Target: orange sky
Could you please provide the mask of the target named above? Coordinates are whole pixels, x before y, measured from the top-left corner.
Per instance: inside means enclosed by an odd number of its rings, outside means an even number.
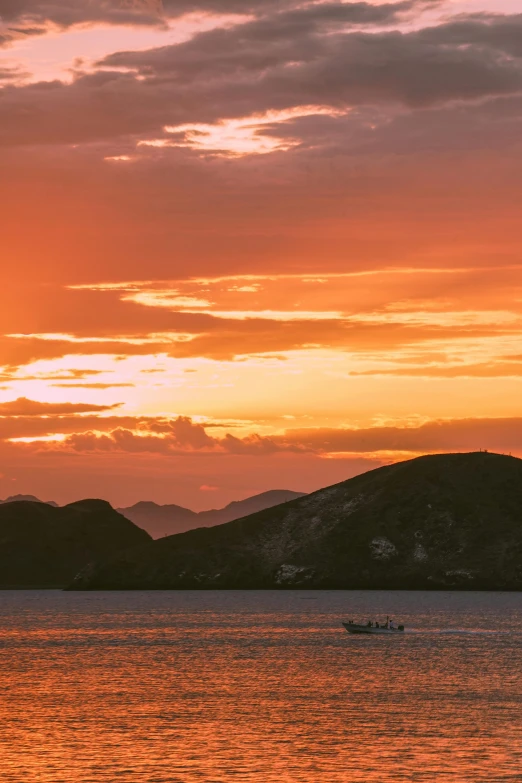
[[[387,462],[427,452],[486,448],[522,455],[521,377],[522,373],[522,296],[520,211],[522,199],[522,15],[512,0],[301,3],[290,0],[182,0],[161,2],[0,0],[0,197],[1,201],[0,330],[0,497],[28,491],[61,502],[100,494],[119,506],[147,498],[205,509],[276,486],[308,491]]]

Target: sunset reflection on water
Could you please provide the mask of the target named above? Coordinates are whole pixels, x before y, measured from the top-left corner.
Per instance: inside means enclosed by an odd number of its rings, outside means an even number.
[[[2,697],[0,704],[0,765],[3,783],[146,783],[243,781],[325,783],[379,783],[444,780],[453,783],[516,780],[522,768],[522,723],[520,719],[522,652],[522,597],[517,594],[226,592],[77,593],[33,592],[0,592],[0,654]],[[413,631],[402,637],[350,637],[339,624],[343,618],[381,617],[392,610]]]

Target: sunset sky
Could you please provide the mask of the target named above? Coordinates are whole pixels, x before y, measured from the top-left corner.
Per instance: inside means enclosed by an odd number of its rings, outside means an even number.
[[[0,0],[0,498],[24,492],[61,502],[99,495],[120,506],[146,499],[208,509],[273,487],[310,491],[379,465],[425,453],[486,449],[522,455],[522,17],[520,0],[401,0],[397,2],[304,2],[285,0]]]

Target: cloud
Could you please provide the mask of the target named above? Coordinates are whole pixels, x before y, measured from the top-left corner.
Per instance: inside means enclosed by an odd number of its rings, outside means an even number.
[[[119,404],[107,405],[95,405],[88,403],[72,404],[74,403],[52,403],[35,401],[22,397],[12,401],[0,403],[0,417],[5,416],[36,416],[59,415],[66,415],[108,411],[119,407]]]
[[[112,451],[121,451],[133,453],[151,453],[167,455],[198,452],[213,452],[225,454],[261,456],[285,451],[296,452],[304,451],[300,446],[276,444],[272,439],[253,434],[240,439],[227,433],[223,438],[210,437],[206,432],[204,426],[193,422],[189,417],[181,416],[172,420],[142,422],[139,429],[131,430],[121,427],[116,428],[105,434],[94,432],[78,432],[70,435],[57,445],[53,444],[51,448],[66,449],[81,452]]]
[[[424,29],[419,34],[420,40],[430,44],[437,44],[441,43],[459,46],[475,45],[506,53],[504,54],[517,58],[522,57],[522,14],[504,15],[500,14],[476,13],[467,16],[463,15],[449,20],[444,26]]]
[[[522,26],[522,15],[481,18],[456,24],[450,21],[431,28],[405,32],[380,30],[368,32],[350,30],[349,20],[393,19],[411,4],[400,3],[384,5],[325,3],[306,6],[195,35],[191,40],[145,51],[115,52],[98,62],[98,72],[78,74],[71,84],[54,82],[5,87],[0,108],[0,144],[11,146],[39,144],[74,144],[116,140],[158,138],[165,126],[181,126],[191,123],[214,123],[223,118],[242,118],[272,110],[294,110],[301,106],[329,107],[332,111],[349,111],[355,106],[394,104],[414,108],[515,93],[522,91],[522,68],[519,52],[514,42]],[[106,158],[121,158],[122,151]],[[343,29],[342,18],[349,28]]]
[[[49,0],[0,0],[0,21],[5,24],[4,43],[9,43],[21,37],[47,33],[51,24],[66,29],[77,25],[94,24],[137,25],[159,25],[162,12],[161,0],[84,0],[80,3],[76,0],[60,0],[56,2]]]
[[[185,416],[172,419],[139,419],[124,418],[98,421],[107,431],[101,432],[92,418],[85,422],[85,428],[81,430],[82,420],[67,421],[65,437],[58,441],[34,442],[33,447],[46,453],[101,453],[105,452],[154,454],[166,456],[206,454],[258,457],[282,454],[329,456],[349,454],[359,457],[368,456],[387,459],[386,455],[397,455],[397,459],[411,455],[441,452],[458,452],[485,449],[492,451],[522,453],[522,418],[481,418],[434,420],[414,425],[406,422],[388,426],[376,426],[357,428],[327,428],[289,429],[284,434],[267,437],[254,433],[240,438],[227,433],[221,437],[209,436],[204,426]],[[29,437],[11,432],[0,433],[2,438]],[[60,432],[59,420],[54,433]]]
[[[510,451],[522,453],[522,418],[470,418],[452,420],[430,421],[419,426],[379,426],[356,429],[330,429],[290,430],[286,432],[283,438],[285,442],[298,444],[315,452],[332,453],[348,453],[365,454],[383,452],[408,452],[421,454],[435,452],[470,451],[484,449],[503,452]]]
[[[10,66],[6,64],[7,65],[0,66],[0,84],[10,82],[15,83],[23,81],[29,74],[22,67],[15,65]],[[2,36],[0,33],[0,48],[2,45]]]
[[[108,341],[81,343],[72,343],[60,340],[41,340],[36,337],[22,341],[7,337],[0,337],[0,347],[2,351],[2,359],[5,363],[4,367],[14,368],[40,360],[56,359],[65,356],[107,355],[116,356],[120,355],[129,356],[151,355],[155,353],[163,353],[171,348],[172,342],[167,339],[137,344],[130,342],[114,342],[109,339]]]
[[[252,275],[114,285],[109,292],[100,283],[91,290],[67,290],[49,287],[30,309],[26,323],[58,331],[0,336],[0,354],[6,363],[0,381],[29,384],[16,390],[31,396],[31,381],[44,382],[54,387],[91,389],[136,388],[145,380],[136,381],[136,369],[160,376],[146,380],[149,389],[154,382],[188,384],[186,360],[192,358],[221,362],[244,361],[251,357],[287,359],[290,352],[299,352],[304,367],[313,351],[334,351],[347,376],[495,377],[520,375],[518,337],[522,320],[522,282],[517,267],[495,268],[493,281],[490,268],[361,270],[351,273],[302,276],[293,274]],[[199,301],[206,295],[204,312],[184,311],[187,300]],[[10,326],[11,315],[0,313],[0,325]],[[86,367],[105,369],[68,370],[81,362]],[[20,326],[24,320],[16,312],[11,319]],[[117,334],[122,326],[129,329],[129,334]],[[60,360],[60,365],[48,365],[54,360]],[[104,377],[89,378],[90,372]]]
[[[37,439],[34,444],[39,448],[73,452],[104,452],[109,451],[171,455],[180,453],[213,452],[223,454],[260,456],[283,452],[303,452],[300,445],[276,443],[273,439],[254,434],[240,438],[227,433],[222,437],[210,436],[203,425],[186,416],[179,416],[175,418],[129,417],[98,417],[72,415],[84,412],[84,407],[102,411],[101,406],[58,405],[32,402],[21,398],[17,407],[11,404],[0,405],[0,439],[4,440]],[[58,440],[45,440],[50,436],[60,436]],[[1,416],[7,414],[11,417],[3,421]]]
[[[56,309],[43,305],[52,292],[38,287],[41,282],[93,282],[144,278],[143,257],[147,256],[146,276],[161,280],[189,274],[210,275],[239,272],[329,271],[397,266],[495,266],[519,262],[517,204],[521,197],[522,168],[519,147],[522,129],[520,101],[508,98],[476,105],[396,111],[395,107],[352,111],[350,117],[311,127],[300,125],[291,135],[304,138],[304,146],[282,154],[236,160],[199,159],[187,150],[150,150],[138,161],[122,168],[103,163],[106,147],[4,149],[0,154],[3,243],[12,250],[16,263],[1,267],[4,332],[41,331],[40,319],[91,322],[93,335],[101,307],[106,325],[113,305],[71,293],[53,294]],[[137,309],[115,307],[114,315],[126,320],[118,333],[131,331],[132,317],[137,325],[147,317]],[[25,220],[35,230],[21,233],[17,228]],[[172,314],[165,310],[163,320],[172,322]],[[41,260],[35,275],[35,256]]]
[[[281,451],[289,451],[302,450],[298,447],[289,447],[279,445],[269,438],[264,438],[256,434],[241,439],[227,433],[221,444],[226,451],[232,454],[257,455],[260,454],[272,454]]]
[[[409,32],[355,32],[338,29],[341,20],[398,11],[396,6],[367,6],[356,4],[318,4],[199,34],[187,42],[141,52],[122,52],[109,55],[99,64],[105,67],[127,68],[151,80],[148,84],[154,89],[155,77],[169,78],[173,89],[189,84],[192,91],[191,109],[196,115],[198,91],[210,102],[205,114],[191,118],[204,121],[221,116],[242,116],[272,108],[282,109],[300,105],[330,105],[339,107],[393,100],[413,106],[515,91],[521,87],[519,52],[511,44],[522,24],[522,16],[496,17],[460,25],[460,35],[456,36],[453,22]],[[327,35],[330,23],[334,23],[334,33]]]
[[[82,414],[41,414],[43,415],[9,416],[0,416],[0,440],[5,440],[20,438],[28,439],[37,438],[44,438],[55,435],[64,435],[96,431],[96,433],[109,432],[121,428],[137,431],[150,425],[150,418],[138,416],[105,416]]]
[[[169,439],[179,447],[187,447],[197,449],[212,447],[214,443],[213,439],[208,436],[203,426],[195,423],[188,417],[182,416],[160,425],[151,424],[150,429],[156,432],[162,436]]]
[[[100,389],[102,390],[114,388],[134,388],[135,384],[131,383],[122,383],[114,382],[112,383],[52,383],[51,386],[58,388],[73,388],[96,389]]]
[[[75,0],[62,0],[58,3],[50,0],[0,0],[0,23],[5,27],[0,34],[0,46],[6,46],[29,36],[44,35],[57,27],[63,30],[86,25],[106,25],[159,27],[167,30],[169,21],[191,15],[224,17],[261,16],[275,12],[280,14],[282,23],[291,23],[292,13],[300,4],[298,0],[257,0],[251,2],[239,0],[86,0],[80,3]],[[434,0],[405,0],[401,2],[384,4],[377,6],[364,2],[350,3],[350,9],[343,10],[338,3],[321,3],[322,9],[316,12],[312,3],[308,13],[327,24],[343,23],[361,24],[378,23],[385,24],[414,9],[437,4]]]
[[[220,16],[239,15],[263,15],[283,8],[292,9],[300,6],[299,0],[85,0],[80,3],[75,0],[62,0],[58,3],[50,0],[0,0],[0,19],[8,26],[16,25],[25,35],[44,32],[49,23],[65,28],[88,24],[143,25],[157,25],[165,18],[177,18],[190,14],[211,14]],[[389,3],[375,6],[366,2],[353,2],[349,11],[341,12],[337,3],[324,3],[324,8],[316,12],[312,5],[308,12],[338,22],[349,20],[359,23],[385,22],[413,9],[437,4],[424,1],[407,0],[403,2]]]
[[[428,361],[419,366],[397,366],[392,369],[382,368],[364,371],[352,371],[352,376],[402,376],[436,378],[484,378],[507,377],[522,377],[522,360],[513,358],[508,361],[497,361],[485,362],[470,364],[462,363],[455,365],[449,363],[444,365],[432,364]]]

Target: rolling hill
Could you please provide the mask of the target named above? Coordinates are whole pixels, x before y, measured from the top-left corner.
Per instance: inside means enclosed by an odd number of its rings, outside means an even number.
[[[522,459],[482,452],[478,453],[431,455],[377,469],[301,498],[213,528],[201,528],[145,544],[88,567],[75,581],[71,589],[204,588],[454,589],[522,589]]]
[[[94,559],[102,563],[104,558],[128,547],[147,544],[151,540],[149,535],[119,514],[107,502],[100,500],[84,500],[62,507],[54,507],[43,502],[19,501],[0,504],[0,588],[27,587],[60,587],[68,585],[76,574]]]

